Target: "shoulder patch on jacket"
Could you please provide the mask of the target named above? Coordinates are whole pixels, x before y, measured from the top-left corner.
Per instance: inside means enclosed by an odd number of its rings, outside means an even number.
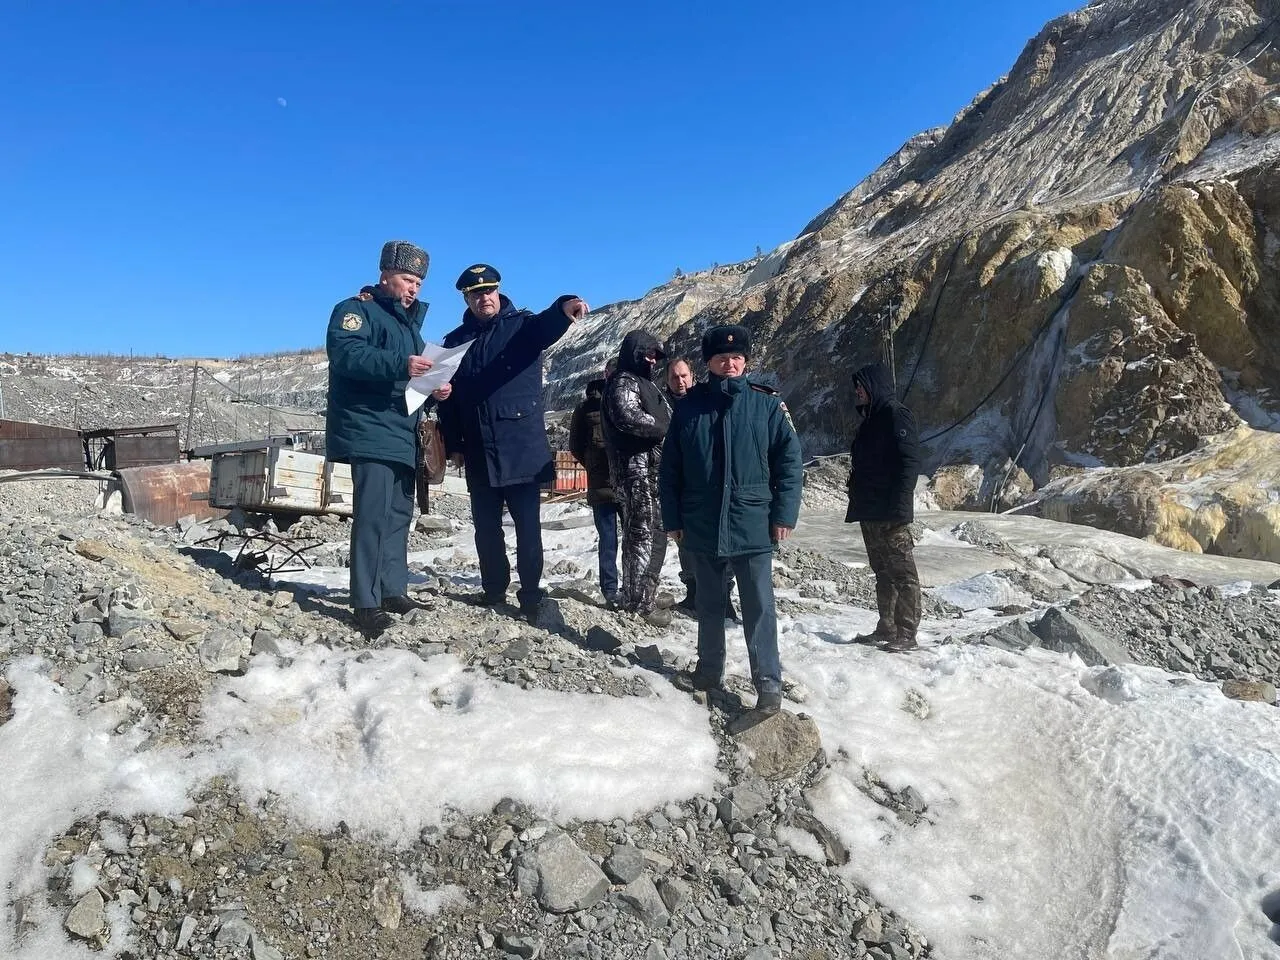
[[[354,298],[363,302],[367,302],[373,299],[373,295],[367,291],[363,291]]]
[[[781,410],[788,425],[789,425],[793,432],[797,432],[795,426],[785,402],[780,399],[779,404]]]
[[[363,318],[359,315],[355,313],[346,313],[342,319],[341,325],[344,330],[351,331],[356,331],[360,329],[363,323]]]

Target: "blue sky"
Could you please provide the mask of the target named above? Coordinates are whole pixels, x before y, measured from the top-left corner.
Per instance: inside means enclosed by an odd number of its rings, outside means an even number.
[[[438,337],[458,321],[463,306],[453,284],[463,267],[478,260],[496,264],[515,302],[540,309],[561,292],[576,292],[595,304],[638,297],[673,274],[743,259],[784,242],[912,135],[950,118],[1007,69],[1043,23],[1080,5],[1062,0],[735,3],[297,2],[55,0],[7,5],[6,72],[0,103],[6,145],[0,153],[0,289],[7,301],[0,351],[103,351],[219,356],[319,345],[332,305],[376,277],[378,249],[385,239],[409,238],[430,250],[428,337]]]

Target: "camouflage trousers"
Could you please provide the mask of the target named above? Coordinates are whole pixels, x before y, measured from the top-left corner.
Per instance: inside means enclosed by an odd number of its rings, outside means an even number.
[[[921,589],[913,554],[913,542],[909,525],[904,523],[873,521],[862,521],[860,524],[870,566],[876,577],[876,590],[879,619],[876,632],[892,637],[915,638],[921,615]]]
[[[656,476],[641,476],[614,480],[614,491],[621,523],[621,586],[618,599],[623,607],[634,612],[647,613],[653,609],[661,570],[665,558],[667,538],[662,526]]]

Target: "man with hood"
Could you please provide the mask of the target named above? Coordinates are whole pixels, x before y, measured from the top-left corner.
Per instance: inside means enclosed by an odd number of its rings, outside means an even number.
[[[461,325],[446,335],[442,344],[447,348],[472,341],[452,380],[452,395],[440,405],[440,424],[446,451],[456,466],[465,466],[483,592],[477,602],[490,607],[503,602],[512,577],[502,527],[503,506],[510,512],[516,531],[516,564],[520,582],[517,597],[521,614],[535,620],[544,597],[540,582],[544,563],[540,521],[540,486],[554,476],[554,462],[546,434],[543,412],[543,351],[557,341],[572,323],[588,314],[588,305],[575,295],[564,295],[539,314],[515,307],[507,296],[499,292],[500,273],[488,264],[476,264],[463,271],[456,284],[467,305]]]
[[[658,340],[645,330],[632,330],[624,336],[619,352],[616,371],[607,379],[602,400],[604,437],[611,470],[613,486],[622,521],[622,582],[619,599],[623,608],[647,618],[657,626],[670,624],[671,612],[655,610],[657,587],[664,558],[666,540],[661,523],[658,493],[658,475],[662,443],[670,422],[670,410],[660,388],[654,382],[660,360],[665,356]]]
[[[329,384],[326,417],[326,455],[330,461],[351,464],[353,496],[350,555],[350,596],[357,628],[372,639],[392,624],[390,613],[402,614],[422,605],[408,597],[407,540],[413,509],[417,463],[417,426],[422,410],[409,413],[403,397],[407,381],[431,368],[431,361],[422,355],[425,345],[420,332],[428,305],[416,299],[430,262],[427,251],[406,241],[389,241],[381,248],[379,281],[337,304],[331,314],[326,339]],[[435,401],[449,395],[447,387],[433,393]]]
[[[618,570],[617,565],[618,543],[617,521],[618,511],[610,474],[610,467],[604,441],[602,417],[602,398],[607,377],[611,375],[617,360],[611,358],[601,378],[591,380],[587,385],[584,400],[574,409],[570,426],[569,449],[587,473],[587,504],[591,506],[598,538],[598,558],[599,584],[607,605],[613,608],[618,602]]]
[[[878,622],[874,632],[856,637],[858,643],[882,643],[886,651],[899,652],[917,647],[916,635],[921,615],[921,590],[914,558],[910,525],[914,518],[913,499],[919,468],[919,438],[914,414],[896,398],[890,372],[884,364],[874,363],[861,367],[853,377],[857,409],[863,418],[852,444],[846,522],[859,522],[870,565],[876,577]]]
[[[748,381],[744,372],[752,348],[749,332],[740,325],[709,328],[702,340],[702,352],[710,373],[707,382],[696,385],[677,407],[664,446],[661,467],[661,500],[664,530],[694,556],[697,583],[698,659],[692,674],[679,676],[675,682],[684,689],[710,690],[721,685],[726,656],[725,641],[726,568],[731,568],[737,579],[752,677],[757,694],[755,712],[767,716],[781,709],[782,682],[772,579],[772,555],[777,543],[787,538],[798,522],[803,474],[800,443],[785,404],[773,388]]]

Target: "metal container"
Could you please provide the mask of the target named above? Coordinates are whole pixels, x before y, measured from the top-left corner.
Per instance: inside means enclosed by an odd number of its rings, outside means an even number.
[[[180,457],[177,423],[155,425],[106,427],[82,432],[90,465],[94,469],[117,469],[177,462]]]
[[[213,458],[209,490],[210,501],[213,506],[270,512],[350,514],[352,494],[350,467],[345,464],[330,464],[321,456],[277,445],[257,449],[216,454]]]
[[[199,519],[207,519],[224,515],[224,510],[218,509],[204,497],[210,482],[210,465],[208,461],[189,462],[129,468],[116,471],[115,475],[121,492],[123,509],[159,525],[174,525],[180,517],[193,516]]]
[[[0,468],[20,471],[51,468],[71,470],[84,470],[86,465],[84,446],[79,430],[14,420],[0,420]]]

